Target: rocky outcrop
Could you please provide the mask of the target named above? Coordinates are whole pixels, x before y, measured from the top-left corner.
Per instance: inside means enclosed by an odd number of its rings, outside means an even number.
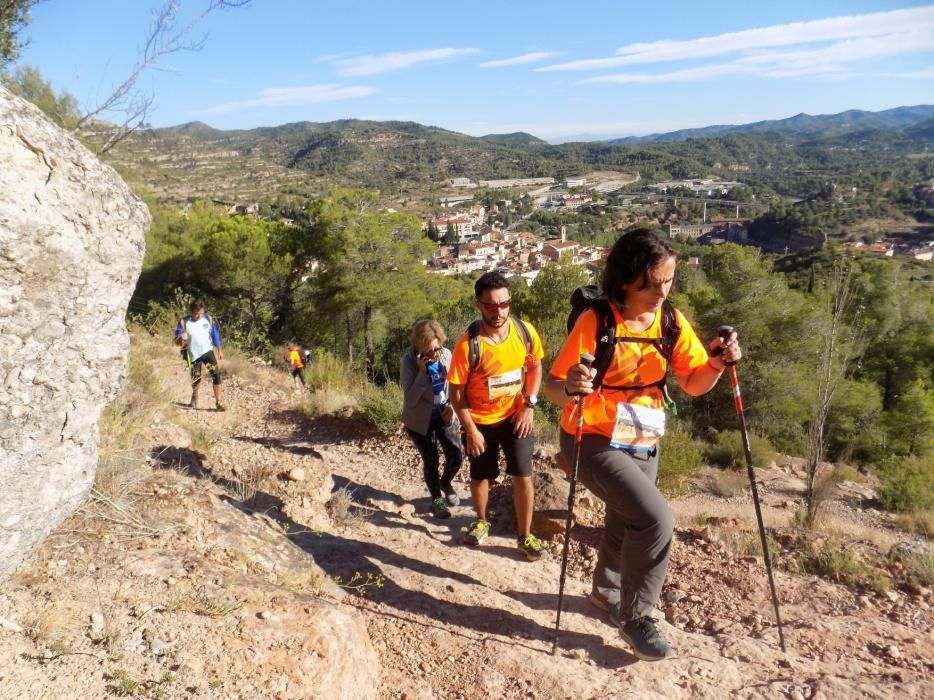
[[[11,573],[45,536],[84,501],[95,478],[100,410],[114,397],[126,372],[128,348],[124,317],[143,259],[145,232],[151,219],[147,209],[111,168],[102,164],[83,146],[45,118],[39,110],[0,87],[0,578]]]

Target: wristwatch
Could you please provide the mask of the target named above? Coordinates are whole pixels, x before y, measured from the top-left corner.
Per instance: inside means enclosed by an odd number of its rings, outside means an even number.
[[[538,398],[537,395],[526,396],[525,401],[526,407],[530,408],[534,410],[538,402]]]

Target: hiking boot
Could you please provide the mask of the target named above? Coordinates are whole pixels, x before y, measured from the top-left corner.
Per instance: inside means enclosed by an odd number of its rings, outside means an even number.
[[[455,507],[460,505],[460,499],[458,495],[455,491],[453,485],[442,485],[442,491],[446,497],[447,503],[450,506]]]
[[[645,661],[657,661],[672,658],[676,655],[675,652],[661,635],[653,619],[648,617],[641,617],[623,624],[620,630],[620,636],[632,649],[632,653],[638,658]]]
[[[540,539],[533,534],[529,533],[523,537],[518,538],[517,545],[517,549],[521,552],[525,554],[529,561],[535,561],[541,558],[544,547]]]
[[[595,607],[609,613],[609,620],[613,626],[617,627],[620,625],[619,608],[619,602],[612,603],[596,591],[592,591],[588,598],[589,602]]]
[[[225,406],[219,403],[216,406],[216,411],[221,412],[226,411],[226,410]]]
[[[465,541],[468,545],[475,546],[479,546],[488,536],[490,528],[490,523],[483,520],[472,522],[465,537]]]
[[[433,516],[439,519],[448,519],[452,516],[443,497],[439,497],[432,500],[431,508],[431,512]]]

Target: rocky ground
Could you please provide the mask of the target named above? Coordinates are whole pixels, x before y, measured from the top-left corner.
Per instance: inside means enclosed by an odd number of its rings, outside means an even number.
[[[4,584],[0,598],[0,698],[96,698],[124,696],[159,698],[575,698],[934,698],[934,641],[931,591],[923,587],[856,589],[810,575],[775,571],[787,653],[781,652],[748,494],[717,498],[702,487],[672,503],[679,526],[671,570],[657,615],[663,632],[680,654],[672,661],[648,665],[633,658],[603,614],[585,600],[602,518],[601,503],[584,491],[579,498],[558,654],[552,655],[561,539],[552,539],[549,558],[530,564],[514,550],[508,482],[493,487],[494,533],[481,548],[467,548],[461,538],[472,517],[465,481],[458,483],[464,502],[446,522],[430,517],[418,456],[402,435],[379,439],[352,417],[307,418],[284,373],[243,362],[225,385],[227,412],[217,414],[205,390],[200,411],[181,407],[188,397],[183,373],[172,357],[155,354],[172,395],[134,442],[135,468],[119,487],[100,494],[49,538],[31,563]],[[864,506],[865,487],[853,483],[837,491],[823,532],[847,549],[881,553],[893,546],[927,546],[894,527],[887,516]],[[777,559],[790,561],[796,540],[787,524],[804,486],[793,460],[759,472],[766,524],[775,532]],[[560,496],[562,480],[543,450],[536,466],[539,483]]]

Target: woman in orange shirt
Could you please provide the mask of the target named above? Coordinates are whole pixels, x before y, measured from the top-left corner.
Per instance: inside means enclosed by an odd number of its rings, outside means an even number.
[[[596,377],[598,371],[579,362],[581,353],[596,354],[600,315],[594,307],[582,312],[552,367],[545,391],[550,401],[563,406],[560,442],[562,455],[570,465],[574,456],[577,395],[584,418],[579,467],[579,480],[606,504],[605,524],[590,599],[597,606],[608,611],[637,658],[651,661],[674,657],[675,653],[663,638],[650,615],[660,595],[667,572],[674,527],[672,513],[657,486],[658,440],[664,433],[666,392],[663,385],[669,366],[683,390],[694,397],[712,390],[728,361],[737,361],[742,355],[734,333],[725,343],[718,338],[710,342],[710,354],[680,311],[669,309],[680,331],[669,353],[662,352],[664,305],[675,276],[677,256],[673,248],[649,229],[637,229],[620,237],[608,256],[602,283],[615,323],[612,356],[603,377]]]

